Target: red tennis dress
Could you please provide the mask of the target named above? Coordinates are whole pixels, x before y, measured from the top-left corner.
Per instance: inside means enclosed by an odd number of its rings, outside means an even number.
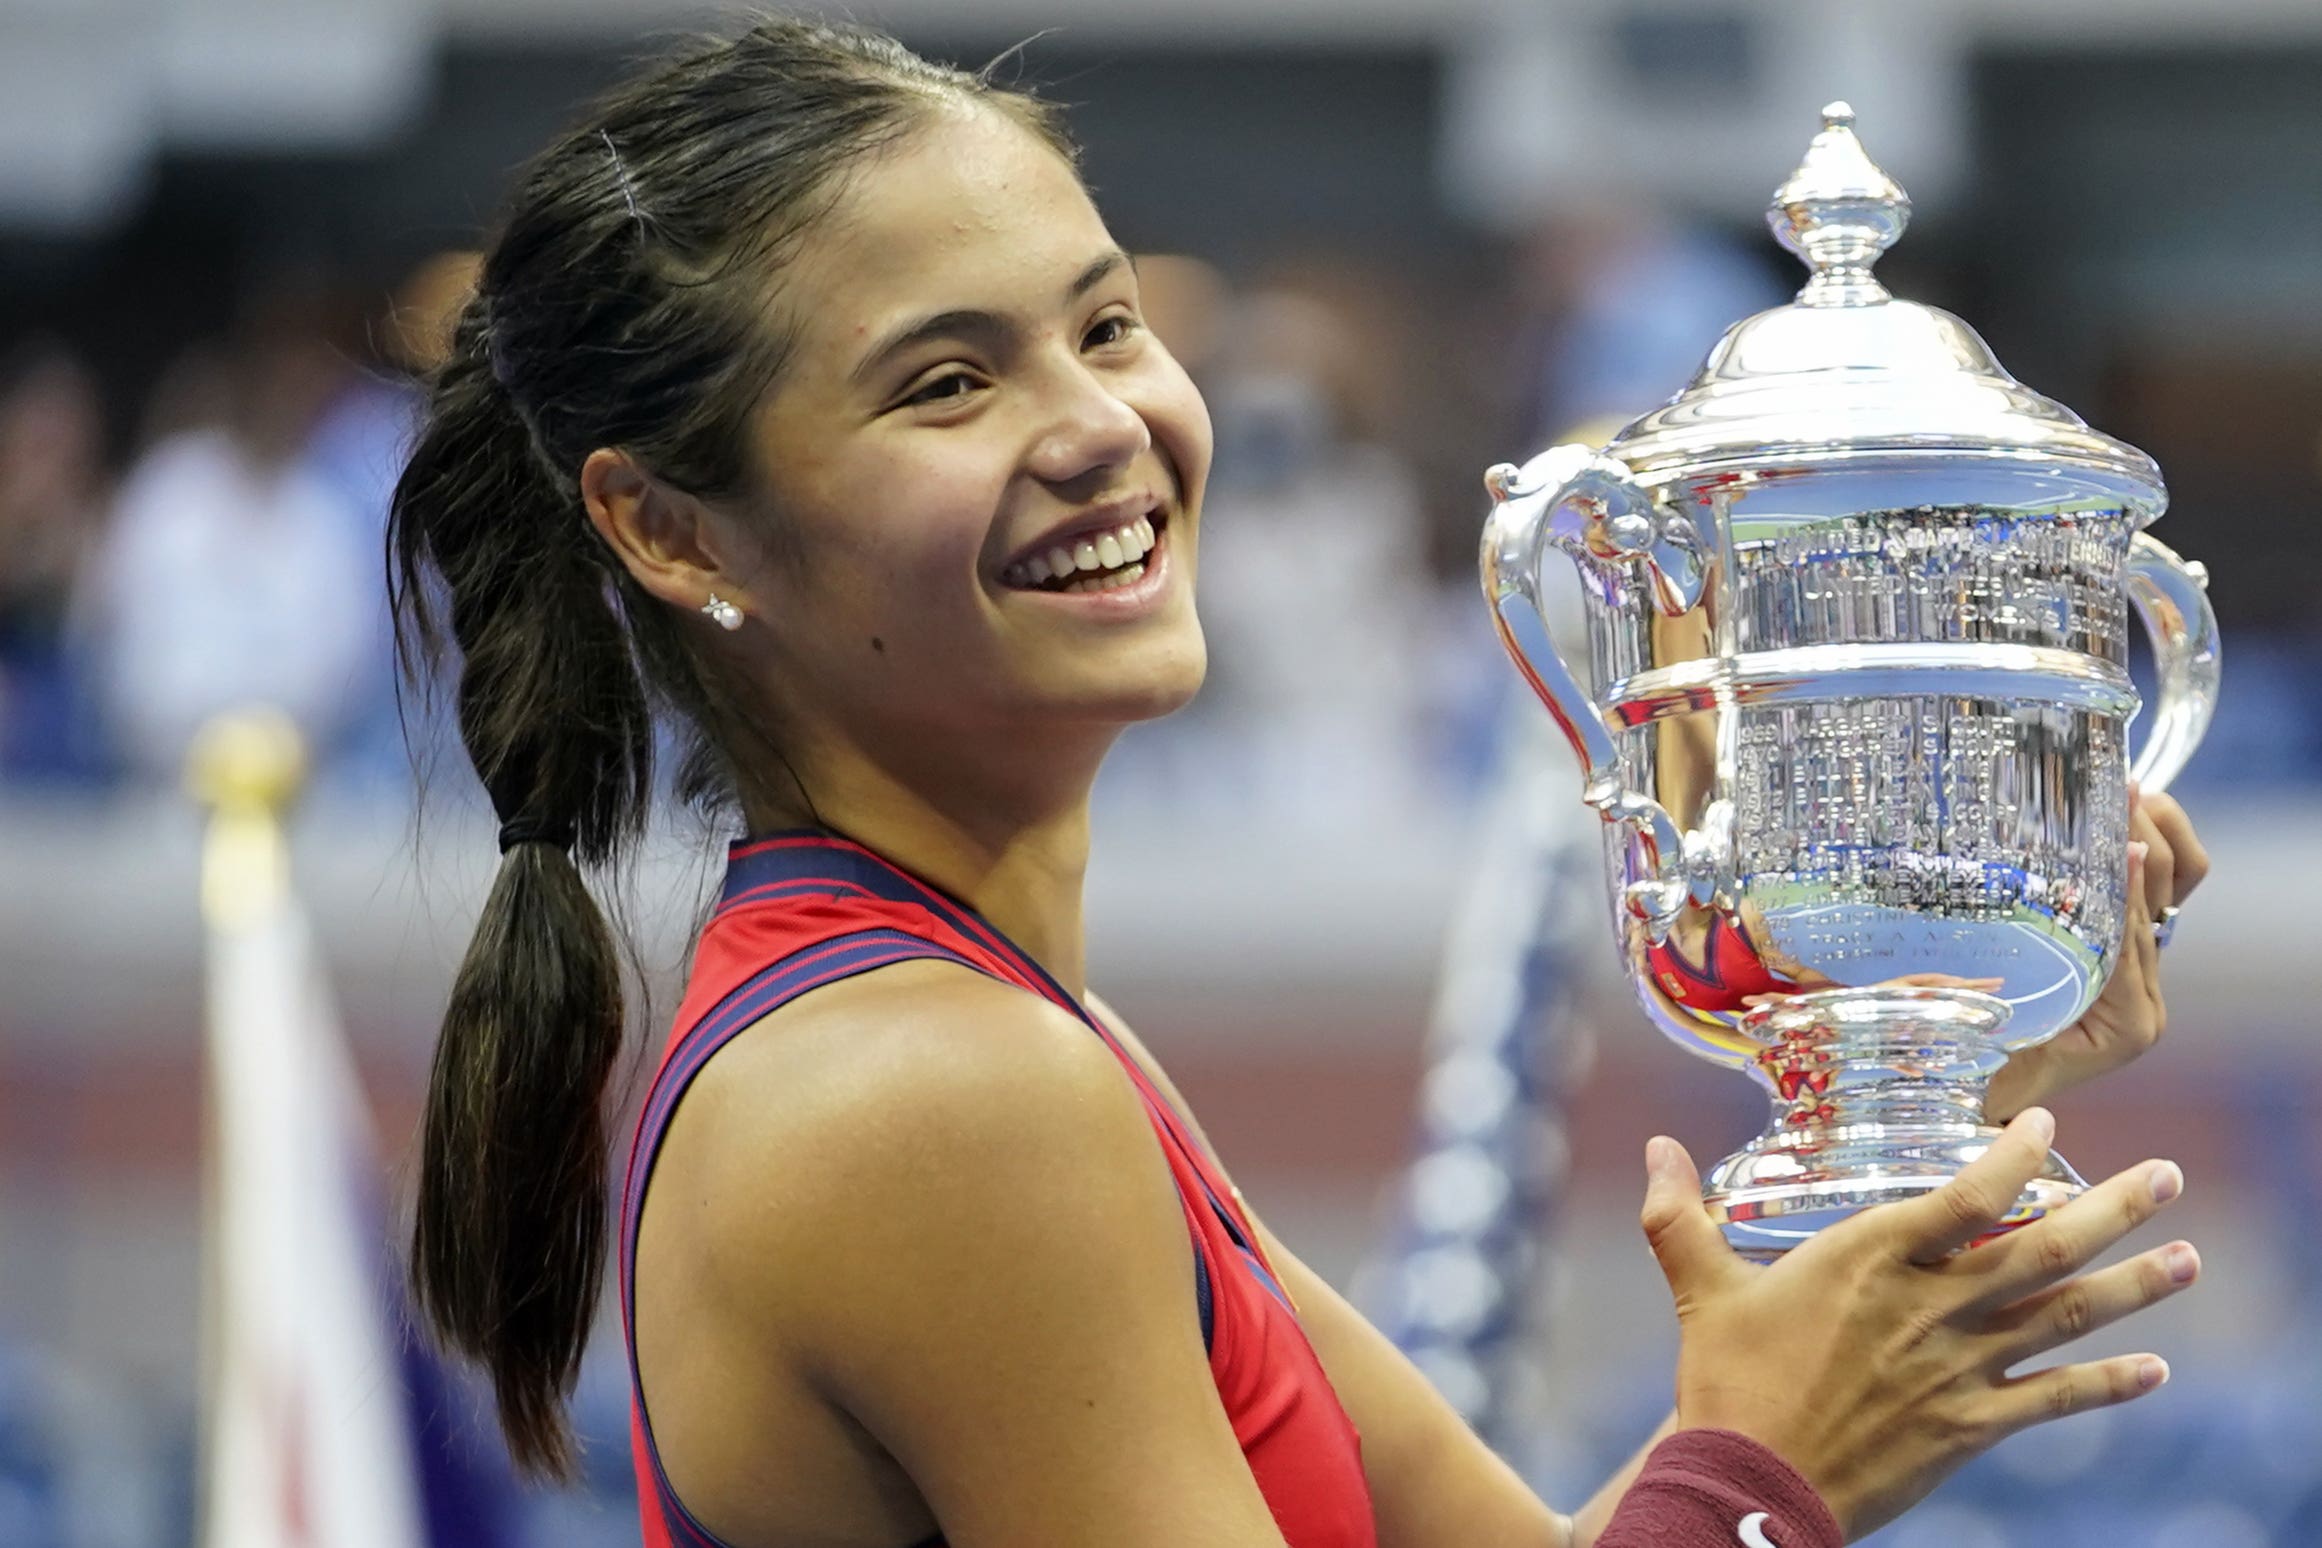
[[[1185,1209],[1194,1251],[1194,1297],[1220,1400],[1289,1548],[1375,1548],[1375,1526],[1356,1435],[1231,1189],[1175,1111],[1108,1031],[1033,960],[970,909],[858,845],[816,832],[797,832],[733,845],[719,905],[699,944],[688,989],[639,1122],[624,1186],[618,1279],[632,1381],[632,1441],[646,1548],[726,1548],[679,1501],[660,1464],[636,1375],[633,1290],[637,1227],[660,1141],[689,1083],[728,1040],[792,998],[834,981],[900,961],[931,958],[951,961],[1011,983],[1074,1014],[1111,1048],[1140,1093]]]

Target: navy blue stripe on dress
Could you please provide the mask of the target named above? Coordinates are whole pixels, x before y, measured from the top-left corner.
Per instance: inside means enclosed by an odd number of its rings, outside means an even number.
[[[851,840],[809,829],[773,833],[737,846],[731,854],[718,912],[771,888],[805,880],[856,888],[887,901],[922,906],[965,936],[982,943],[1044,986],[1048,997],[1077,1016],[1134,1067],[1134,1062],[1099,1018],[1060,985],[1040,963],[970,907]],[[1254,1245],[1196,1166],[1195,1173],[1211,1207],[1237,1247],[1254,1256]],[[1270,1290],[1283,1296],[1270,1275],[1261,1275]],[[1181,1126],[1187,1122],[1183,1114],[1173,1114]]]
[[[741,891],[730,896],[722,896],[716,914],[723,914],[731,909],[754,903],[791,896],[865,896],[865,890],[852,885],[816,879],[794,879],[771,883]]]
[[[1295,1306],[1260,1256],[1249,1246],[1236,1242],[1236,1248],[1264,1289],[1270,1293],[1294,1318],[1297,1314]]]
[[[655,1472],[662,1518],[673,1542],[683,1548],[732,1548],[725,1541],[711,1533],[695,1519],[669,1486],[656,1457]]]
[[[970,907],[856,843],[809,829],[773,835],[740,848],[730,859],[720,910],[755,889],[779,882],[809,878],[848,885],[885,900],[924,907],[953,928],[1011,961],[1044,986],[1050,997],[1073,1012],[1112,1043],[1111,1034],[1043,966]]]

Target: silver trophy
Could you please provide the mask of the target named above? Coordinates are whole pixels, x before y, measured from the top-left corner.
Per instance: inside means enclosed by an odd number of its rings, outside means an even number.
[[[1907,223],[1907,197],[1866,155],[1840,102],[1768,212],[1776,236],[1812,270],[1796,301],[1736,324],[1683,392],[1597,449],[1567,445],[1492,471],[1482,578],[1503,643],[1580,754],[1587,802],[1603,815],[1621,958],[1650,1019],[1693,1053],[1750,1072],[1774,1098],[1767,1132],[1710,1171],[1704,1198],[1739,1251],[1768,1258],[1858,1210],[1939,1187],[1991,1142],[1983,1089],[2010,1053],[2052,1038],[2091,1006],[2124,943],[2131,781],[2158,792],[2196,748],[2214,709],[2220,654],[2203,571],[2143,533],[2167,504],[2156,464],[2010,377],[1968,325],[1941,310],[1891,298],[1871,269]],[[1545,566],[1578,568],[1591,668],[1585,687],[1550,639],[1541,610]],[[2160,701],[2132,770],[2128,731],[2141,703],[2127,670],[2131,606],[2152,636]],[[2053,1154],[2007,1223],[2036,1219],[2086,1186]]]

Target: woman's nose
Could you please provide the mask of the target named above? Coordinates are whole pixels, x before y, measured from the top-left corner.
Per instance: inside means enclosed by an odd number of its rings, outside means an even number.
[[[1032,472],[1048,483],[1069,483],[1095,473],[1114,472],[1142,455],[1151,445],[1151,433],[1144,418],[1133,405],[1084,367],[1074,371],[1074,380],[1061,393],[1052,419],[1035,444],[1031,455]]]

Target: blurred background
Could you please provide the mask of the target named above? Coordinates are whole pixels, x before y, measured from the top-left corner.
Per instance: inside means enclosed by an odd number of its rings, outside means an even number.
[[[2322,861],[2322,607],[2310,560],[2322,511],[2322,10],[2307,0],[1888,0],[1143,0],[887,0],[846,11],[970,67],[990,59],[1070,106],[1098,203],[1142,264],[1150,312],[1210,398],[1220,447],[1203,540],[1212,683],[1186,714],[1130,735],[1106,777],[1091,901],[1096,980],[1170,1065],[1252,1198],[1294,1248],[1393,1316],[1397,1243],[1441,1201],[1444,1175],[1411,1170],[1448,922],[1488,860],[1590,840],[1569,758],[1535,750],[1514,807],[1493,770],[1540,733],[1492,639],[1472,576],[1482,468],[1575,435],[1597,439],[1678,389],[1725,326],[1797,287],[1759,216],[1834,96],[1852,100],[1866,147],[1914,196],[1913,226],[1879,273],[1897,293],[1961,313],[2019,377],[2159,458],[2175,497],[2160,536],[2210,567],[2229,654],[2223,710],[2179,788],[2216,861],[2170,952],[2172,1034],[2138,1066],[2061,1102],[2062,1147],[2088,1175],[2168,1153],[2192,1178],[2173,1225],[2202,1245],[2208,1282],[2107,1344],[2167,1351],[2177,1378],[2151,1401],[2011,1441],[1879,1540],[1903,1548],[2322,1544],[2321,1048],[2297,958]],[[263,698],[293,714],[319,759],[294,827],[295,867],[355,1047],[397,1205],[441,997],[494,860],[470,775],[423,718],[407,755],[390,672],[379,560],[383,513],[415,396],[508,174],[597,86],[712,9],[646,0],[0,0],[0,1546],[170,1548],[193,1542],[200,1341],[203,981],[196,812],[178,773],[193,729],[223,706]],[[1553,1012],[1526,1030],[1545,1247],[1521,1271],[1522,1422],[1495,1435],[1570,1506],[1667,1410],[1673,1340],[1663,1290],[1634,1230],[1644,1138],[1665,1129],[1712,1159],[1764,1121],[1754,1089],[1652,1037],[1618,985],[1594,864],[1556,872]],[[436,1519],[439,1543],[600,1545],[636,1541],[618,1339],[601,1337],[579,1400],[591,1446],[583,1489],[477,1492]],[[667,1013],[714,839],[677,822],[636,883],[634,921]],[[472,1450],[485,1428],[472,1390],[429,1389],[430,1421]]]

